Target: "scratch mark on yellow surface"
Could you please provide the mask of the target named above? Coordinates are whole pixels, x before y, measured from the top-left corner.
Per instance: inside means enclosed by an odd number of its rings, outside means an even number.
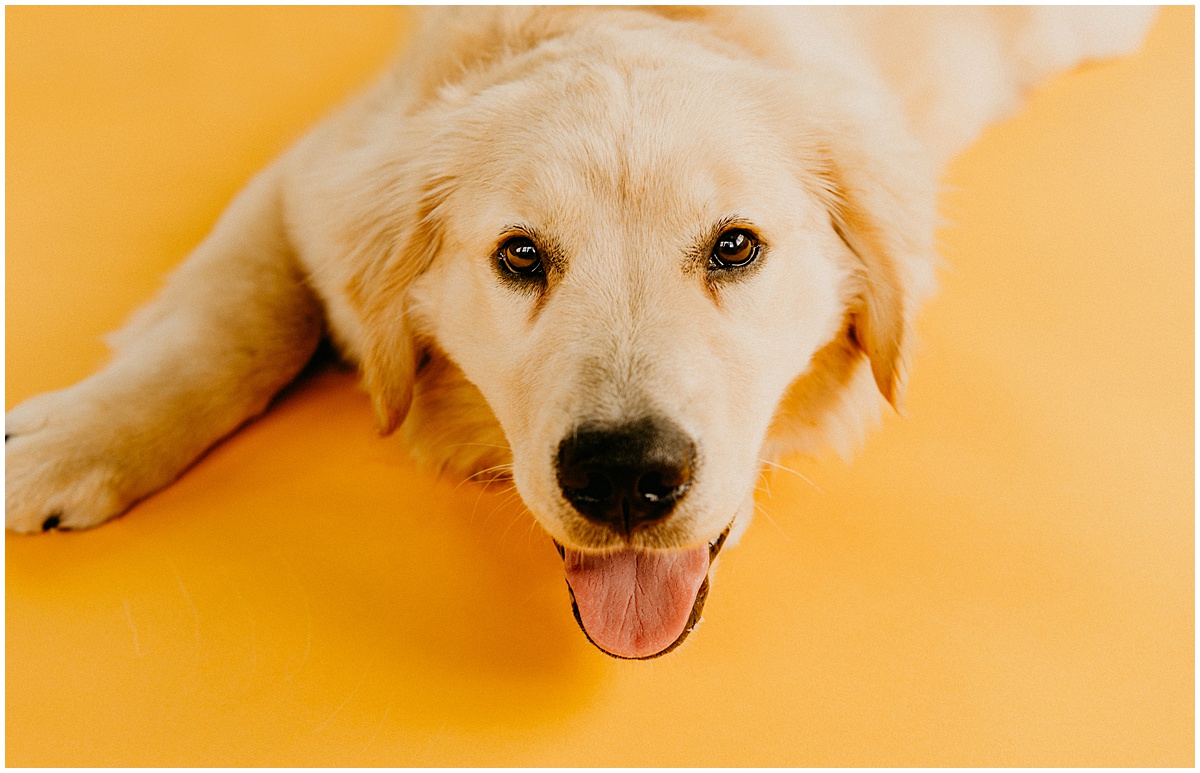
[[[326,727],[350,701],[355,696],[362,685],[361,679],[347,698],[333,711],[331,715],[313,730],[314,734],[318,733]]]
[[[394,689],[391,695],[390,695],[384,711],[379,723],[374,733],[359,753],[360,760],[375,741],[379,735],[385,723],[391,708],[394,699],[395,691]]]
[[[140,647],[140,642],[138,632],[132,617],[130,605],[127,599],[123,598],[122,601],[125,616],[131,631],[132,635],[135,653],[136,657],[141,658],[143,654]]]
[[[430,740],[421,754],[419,759],[424,760],[430,756],[434,748],[444,733],[447,723],[443,722],[434,736]]]
[[[180,574],[177,568],[173,562],[168,561],[179,588],[193,619],[194,640],[197,665],[199,664],[201,648],[200,622],[198,609],[187,591]]]

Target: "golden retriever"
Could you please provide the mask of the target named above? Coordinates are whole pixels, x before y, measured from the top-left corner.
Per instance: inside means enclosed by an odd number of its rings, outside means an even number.
[[[591,642],[618,658],[650,658],[676,647],[699,618],[713,558],[748,526],[760,466],[788,453],[853,449],[886,401],[898,405],[904,389],[916,310],[933,288],[937,177],[948,158],[1016,106],[1023,91],[1048,75],[1087,59],[1126,53],[1139,44],[1154,12],[1135,8],[508,8],[439,9],[428,13],[405,58],[251,181],[157,297],[111,339],[116,355],[102,371],[67,389],[34,397],[8,413],[6,425],[6,524],[20,532],[94,527],[169,483],[209,447],[257,414],[307,363],[324,334],[360,370],[384,434],[399,428],[418,459],[465,477],[506,473],[561,552],[576,617]]]

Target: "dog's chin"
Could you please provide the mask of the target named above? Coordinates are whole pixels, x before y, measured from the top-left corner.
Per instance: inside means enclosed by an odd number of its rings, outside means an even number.
[[[727,527],[714,541],[692,548],[670,550],[627,547],[606,553],[586,552],[554,543],[563,560],[575,618],[589,641],[606,654],[623,659],[648,659],[668,653],[680,645],[699,622],[709,587],[709,568],[724,544],[731,527]]]

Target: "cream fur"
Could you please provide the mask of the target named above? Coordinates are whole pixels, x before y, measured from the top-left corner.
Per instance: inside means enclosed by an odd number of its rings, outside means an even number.
[[[552,451],[575,423],[655,411],[672,417],[701,448],[696,483],[670,520],[636,538],[641,547],[684,547],[710,540],[730,524],[744,530],[761,461],[831,446],[848,455],[879,415],[880,395],[897,405],[902,397],[918,307],[933,289],[936,182],[943,164],[990,123],[1012,111],[1029,85],[1085,59],[1127,53],[1139,43],[1154,12],[1119,8],[725,8],[636,10],[508,7],[432,10],[409,52],[363,94],[314,130],[247,186],[159,295],[112,338],[115,356],[104,370],[70,388],[29,399],[7,415],[6,524],[16,531],[96,526],[172,481],[203,451],[257,413],[303,368],[324,332],[361,371],[385,433],[400,427],[416,456],[436,468],[485,479],[509,470],[532,513],[558,542],[602,550],[614,539],[577,515],[556,489]],[[768,247],[753,276],[711,287],[689,251],[715,222],[732,216],[754,227]],[[554,244],[562,259],[539,294],[516,289],[499,280],[494,257],[502,236],[516,228],[532,229]]]

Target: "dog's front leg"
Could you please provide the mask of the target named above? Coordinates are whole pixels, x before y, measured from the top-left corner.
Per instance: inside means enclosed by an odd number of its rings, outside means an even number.
[[[177,270],[156,298],[110,339],[116,354],[104,369],[71,387],[34,397],[13,409],[6,417],[6,526],[20,532],[95,526],[125,511],[131,504],[170,483],[206,449],[265,408],[273,396],[301,370],[317,346],[322,332],[322,311],[290,249],[282,220],[278,165],[260,174],[237,196],[208,237]]]

